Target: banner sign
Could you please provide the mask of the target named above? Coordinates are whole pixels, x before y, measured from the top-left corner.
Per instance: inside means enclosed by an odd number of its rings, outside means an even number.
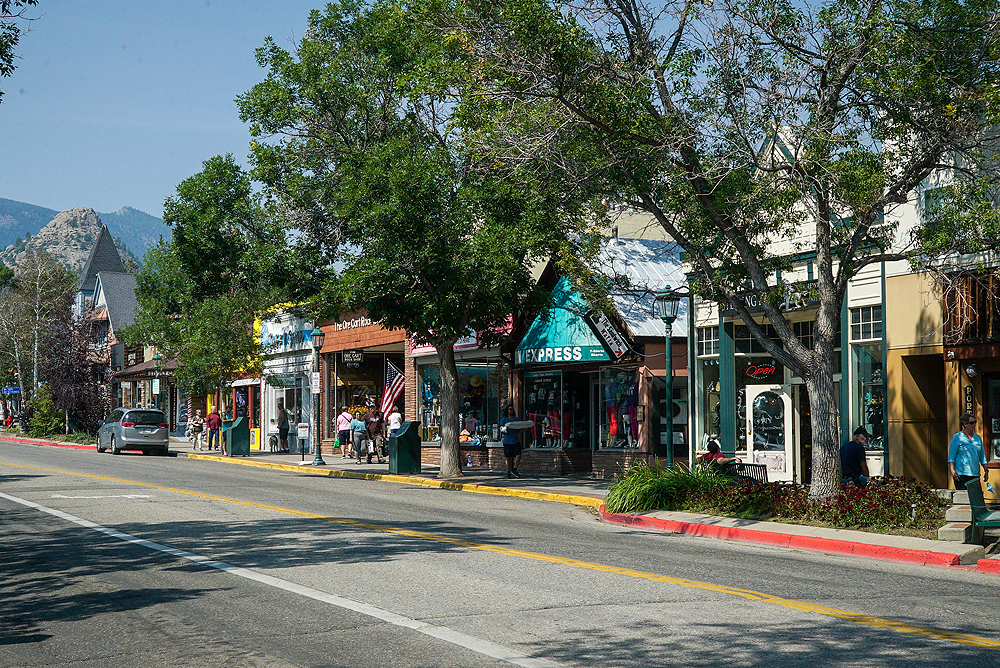
[[[592,310],[585,315],[584,319],[593,331],[610,357],[612,361],[617,361],[629,351],[629,347],[625,338],[618,330],[610,319],[602,311]]]

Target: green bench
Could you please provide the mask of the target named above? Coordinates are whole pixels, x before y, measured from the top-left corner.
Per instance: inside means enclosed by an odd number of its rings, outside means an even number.
[[[737,478],[741,484],[768,484],[768,479],[767,468],[765,464],[746,463],[738,462],[732,462],[719,468],[719,474]]]
[[[1000,511],[991,511],[986,508],[980,479],[978,477],[966,483],[972,514],[972,538],[973,542],[977,543],[981,542],[981,537],[977,537],[977,527],[982,528],[1000,528]]]

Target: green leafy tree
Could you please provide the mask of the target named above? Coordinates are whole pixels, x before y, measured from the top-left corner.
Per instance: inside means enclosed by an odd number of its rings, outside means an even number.
[[[162,356],[179,360],[175,373],[181,388],[192,393],[211,392],[246,374],[260,374],[261,348],[254,331],[254,320],[267,312],[276,299],[276,288],[282,281],[278,249],[284,246],[283,230],[270,222],[251,191],[249,179],[229,155],[205,160],[203,171],[179,184],[176,195],[166,200],[163,221],[174,228],[173,238],[149,248],[137,278],[137,311],[135,321],[125,332],[125,339],[133,345],[155,345]]]
[[[18,57],[15,50],[20,39],[29,29],[30,22],[35,19],[29,17],[26,12],[29,7],[37,5],[37,0],[0,0],[0,77],[9,77],[15,69],[14,59]],[[2,99],[3,92],[0,90],[0,99]]]
[[[443,36],[459,34],[468,42],[464,66],[483,82],[475,109],[482,129],[471,138],[513,171],[527,164],[559,165],[567,189],[586,189],[649,213],[686,252],[693,271],[692,290],[737,312],[766,351],[806,382],[812,408],[812,496],[829,497],[839,486],[839,424],[833,376],[840,313],[849,280],[867,266],[893,260],[915,260],[956,249],[956,241],[971,238],[995,244],[972,216],[923,219],[925,234],[900,227],[897,210],[912,205],[915,195],[942,169],[955,181],[987,179],[975,202],[962,203],[968,211],[991,207],[997,193],[989,151],[995,146],[998,103],[998,16],[994,0],[831,0],[808,4],[774,0],[554,2],[547,0],[455,0],[436,20]],[[780,277],[796,270],[791,257],[812,257],[817,306],[811,347],[800,341],[780,306],[789,289]],[[746,297],[755,295],[778,338],[772,341],[747,307]]]
[[[574,201],[558,190],[548,190],[525,178],[513,180],[490,159],[468,149],[460,104],[469,80],[454,52],[465,47],[422,30],[420,17],[389,1],[367,5],[346,0],[311,13],[307,32],[292,54],[269,40],[258,52],[258,62],[269,71],[266,80],[238,99],[242,119],[252,124],[254,172],[297,230],[294,264],[321,281],[313,309],[327,317],[360,307],[384,327],[404,329],[437,349],[441,367],[442,453],[440,476],[461,476],[458,443],[459,387],[453,345],[472,330],[485,334],[498,331],[532,288],[530,266],[557,245],[568,222],[579,218]]]
[[[25,419],[28,425],[28,434],[34,437],[43,437],[64,432],[65,416],[64,412],[56,403],[49,388],[43,385],[37,390],[32,398],[26,402]]]

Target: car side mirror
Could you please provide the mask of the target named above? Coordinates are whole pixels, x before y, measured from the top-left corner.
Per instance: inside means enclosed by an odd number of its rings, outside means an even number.
[[[102,426],[106,423],[105,422],[104,420],[98,420],[99,421],[97,423],[100,428]]]

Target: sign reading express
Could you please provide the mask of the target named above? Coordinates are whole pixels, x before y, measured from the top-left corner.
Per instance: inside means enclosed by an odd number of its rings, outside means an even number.
[[[559,347],[525,348],[516,351],[515,359],[517,364],[535,364],[559,362],[579,362],[605,360],[609,360],[609,356],[602,346],[563,346]]]

